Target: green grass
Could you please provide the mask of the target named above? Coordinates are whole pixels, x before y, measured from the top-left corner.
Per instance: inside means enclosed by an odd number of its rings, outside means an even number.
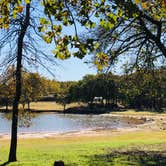
[[[147,165],[151,164],[152,165],[156,164],[158,158],[160,158],[161,163],[158,163],[162,166],[162,161],[166,166],[166,157],[163,153],[166,147],[166,132],[156,132],[132,132],[120,134],[114,134],[111,136],[104,135],[96,136],[91,136],[59,137],[53,138],[31,139],[20,139],[18,146],[18,161],[14,163],[9,164],[10,166],[14,166],[18,165],[22,166],[46,166],[53,165],[55,160],[63,160],[67,166],[104,166],[111,165],[120,166],[137,165],[142,164],[141,166]],[[9,140],[0,140],[0,164],[1,164],[7,161],[8,152],[9,146]]]

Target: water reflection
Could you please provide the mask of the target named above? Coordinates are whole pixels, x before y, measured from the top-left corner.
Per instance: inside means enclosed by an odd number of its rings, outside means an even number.
[[[31,113],[27,111],[19,111],[18,126],[21,128],[26,127],[27,128],[31,126],[32,124],[32,118],[35,118],[36,115]],[[12,119],[12,113],[5,113],[1,115],[3,116],[2,117],[8,121],[10,122]]]
[[[40,113],[36,114],[23,111],[19,113],[19,121],[18,132],[54,132],[61,133],[65,132],[76,131],[94,129],[114,129],[124,127],[122,128],[135,126],[136,121],[138,123],[136,124],[145,123],[141,121],[137,121],[134,119],[115,117],[111,117],[99,115],[84,115],[66,114],[46,113]],[[9,113],[0,113],[0,133],[9,133],[11,128],[11,119],[12,115]]]

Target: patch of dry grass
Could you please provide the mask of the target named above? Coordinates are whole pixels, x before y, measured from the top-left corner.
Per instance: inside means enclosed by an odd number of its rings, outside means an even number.
[[[161,113],[153,112],[146,110],[148,111],[143,111],[139,110],[141,111],[133,109],[127,109],[129,110],[118,112],[111,112],[112,114],[116,114],[120,115],[118,114],[123,115],[132,115],[136,116],[136,115],[140,116],[144,116],[148,115],[151,116],[157,116],[158,115],[162,116],[166,116],[166,113]]]
[[[63,105],[61,105],[55,102],[33,102],[30,104],[30,108],[36,110],[42,110],[46,111],[49,110],[47,111],[54,110],[59,110],[63,111],[64,108]],[[83,103],[70,103],[72,104],[67,104],[66,106],[66,110],[67,108],[78,107],[84,105]]]
[[[38,111],[36,110],[43,111],[55,111],[53,110],[63,111],[64,108],[63,105],[61,105],[55,102],[49,102],[43,101],[45,102],[31,102],[30,105],[30,109],[34,110]],[[66,109],[69,108],[82,106],[86,105],[83,103],[70,103],[72,104],[67,104],[66,107]],[[5,107],[0,107],[0,109],[5,109]],[[19,107],[22,109],[22,106],[21,103]],[[25,109],[28,108],[26,104]],[[9,109],[12,109],[12,107],[9,107]]]

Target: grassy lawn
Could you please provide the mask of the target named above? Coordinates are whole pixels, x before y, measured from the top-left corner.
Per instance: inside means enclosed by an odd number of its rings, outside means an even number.
[[[56,110],[59,111],[63,111],[64,108],[63,105],[61,105],[55,102],[49,102],[45,101],[43,102],[31,102],[30,105],[30,109],[34,110],[38,111],[36,110],[43,111],[52,111]],[[84,104],[82,103],[70,103],[72,104],[67,104],[66,107],[66,109],[69,108],[81,106]],[[5,109],[5,107],[0,107],[0,109]],[[22,106],[20,103],[20,108],[22,108]],[[12,107],[9,107],[9,109],[12,109]],[[27,108],[27,105],[24,107]]]
[[[31,105],[31,109],[38,110],[42,110],[46,111],[49,110],[47,111],[54,110],[59,110],[63,111],[63,106],[55,102],[33,102],[29,105]],[[66,110],[68,108],[80,106],[78,103],[70,103],[72,104],[67,104],[66,106]]]
[[[152,132],[148,132],[133,132],[117,134],[113,134],[111,137],[106,135],[95,136],[91,136],[61,137],[52,138],[32,139],[20,139],[18,147],[18,162],[13,163],[8,165],[13,166],[17,165],[22,166],[46,166],[53,165],[55,160],[63,160],[67,166],[108,166],[106,165],[122,166],[134,165],[135,166],[153,166],[158,164],[160,166],[166,166],[166,152],[163,151],[166,150],[166,132],[156,131]],[[7,161],[8,152],[9,148],[9,140],[0,140],[0,164],[1,164]]]

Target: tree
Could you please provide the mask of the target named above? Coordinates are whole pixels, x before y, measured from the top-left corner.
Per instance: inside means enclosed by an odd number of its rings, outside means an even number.
[[[47,79],[43,80],[45,83],[46,91],[46,95],[51,95],[49,94],[55,95],[59,93],[60,89],[60,83],[58,81],[52,80],[48,80]]]
[[[93,106],[95,96],[96,97],[102,97],[106,102],[105,106],[109,106],[110,109],[116,107],[120,104],[125,107],[140,109],[148,109],[153,110],[159,112],[165,107],[166,103],[165,97],[166,95],[166,89],[165,82],[166,76],[164,67],[158,69],[148,70],[143,68],[133,73],[128,73],[120,76],[114,75],[112,73],[92,75],[86,75],[83,79],[72,85],[69,89],[68,95],[72,101],[82,101],[87,103],[91,106]]]
[[[7,58],[7,62],[4,61],[2,64],[8,64],[15,61],[16,59],[16,65],[15,78],[16,82],[15,87],[15,95],[13,103],[12,127],[11,134],[11,143],[9,157],[9,162],[16,161],[17,138],[18,112],[19,108],[18,108],[21,97],[22,87],[22,72],[23,58],[29,58],[25,55],[29,55],[25,52],[27,51],[31,53],[29,56],[30,56],[37,51],[36,50],[34,46],[32,41],[28,43],[28,39],[32,39],[30,35],[28,33],[28,27],[29,27],[33,28],[30,21],[32,17],[31,16],[31,8],[30,4],[31,2],[30,0],[26,0],[25,3],[22,1],[1,1],[0,4],[0,8],[1,18],[0,27],[8,30],[2,30],[0,31],[4,33],[4,36],[1,36],[1,48],[5,46],[5,43],[12,43],[8,48],[10,49],[10,53],[9,56],[4,57]],[[17,50],[13,53],[11,50]],[[17,44],[14,43],[15,40]]]
[[[161,64],[163,58],[165,59],[166,55],[165,40],[166,14],[165,10],[166,4],[165,0],[149,1],[131,0],[127,1],[123,0],[110,1],[102,0],[96,1],[92,0],[84,1],[70,1],[64,0],[62,1],[53,1],[55,2],[44,1],[46,16],[47,14],[52,23],[52,28],[48,30],[44,28],[42,29],[45,33],[45,40],[48,42],[54,41],[58,44],[53,52],[55,56],[61,59],[69,58],[72,55],[82,58],[87,54],[92,53],[94,54],[93,59],[93,63],[101,70],[105,67],[111,67],[122,55],[126,57],[132,56],[132,68],[143,67],[149,65],[157,65]],[[61,23],[62,21],[65,26],[74,25],[75,32],[75,36],[65,34],[61,37],[62,25],[54,26],[54,21]],[[84,34],[79,35],[77,29],[78,24],[82,24],[80,25],[87,28],[86,38]],[[47,22],[43,20],[41,25],[48,26]],[[60,36],[55,38],[53,34],[57,34]],[[73,51],[69,50],[73,49]]]
[[[93,105],[94,99],[95,97],[100,98],[100,105],[104,106],[104,100],[105,98],[106,102],[107,107],[111,102],[112,100],[112,104],[115,104],[117,96],[117,89],[113,75],[110,73],[108,73],[106,74],[88,75],[84,76],[82,80],[78,82],[69,88],[69,95],[71,95],[72,100],[77,101],[82,101],[87,103],[91,106]]]
[[[162,111],[162,107],[164,107],[165,103],[165,88],[164,83],[165,77],[164,72],[165,74],[165,69],[163,68],[159,68],[161,69],[157,69],[149,71],[143,69],[134,73],[126,75],[121,76],[120,79],[119,90],[120,94],[119,99],[121,99],[122,100],[124,105],[134,108],[143,108],[141,109],[147,108],[151,110],[160,111]]]
[[[96,88],[95,75],[87,75],[83,77],[81,88],[81,97],[83,101],[89,103],[91,107],[92,103],[93,105],[93,100],[96,95],[95,86]]]
[[[38,49],[38,44],[34,40],[34,36],[38,41],[38,37],[42,38],[42,34],[39,34],[38,27],[39,23],[35,22],[39,20],[37,16],[36,18],[37,13],[34,14],[34,11],[32,11],[31,5],[34,6],[37,4],[33,1],[29,0],[22,1],[18,0],[14,1],[6,1],[2,0],[0,3],[0,13],[1,17],[0,19],[1,37],[0,41],[1,49],[5,47],[10,50],[8,55],[4,55],[4,61],[0,64],[6,67],[6,66],[12,63],[14,64],[16,61],[15,81],[16,79],[15,88],[15,94],[13,104],[12,126],[11,135],[11,143],[9,157],[8,161],[11,162],[16,161],[17,138],[18,115],[19,108],[18,107],[21,98],[22,88],[22,74],[23,60],[27,63],[36,63],[43,65],[41,59],[48,60],[53,60],[49,56]],[[41,58],[39,58],[39,54],[40,56]],[[47,70],[49,71],[49,67]],[[33,34],[33,38],[32,35],[30,35]]]
[[[42,97],[45,91],[45,89],[44,89],[46,85],[45,85],[41,76],[37,73],[26,73],[24,74],[23,72],[22,81],[22,93],[20,102],[23,104],[23,109],[26,103],[28,104],[28,110],[30,110],[30,102],[35,101],[36,101]]]
[[[17,58],[16,75],[16,90],[13,104],[13,108],[12,125],[12,130],[11,143],[9,157],[9,162],[14,161],[16,161],[16,157],[17,141],[17,135],[18,117],[18,109],[19,103],[21,96],[21,90],[22,86],[21,81],[22,61],[22,59],[23,53],[22,55],[23,47],[23,42],[25,35],[26,32],[29,25],[30,15],[30,3],[27,3],[26,6],[26,12],[25,17],[21,25],[21,30],[19,36],[18,34],[17,53]]]
[[[98,60],[102,62],[105,61],[108,67],[109,66],[118,60],[121,54],[125,57],[131,57],[134,68],[143,67],[152,63],[157,64],[154,62],[161,60],[162,58],[166,58],[166,50],[165,39],[164,37],[166,33],[166,14],[165,9],[166,5],[165,1],[124,1],[104,1],[106,4],[99,8],[99,12],[97,12],[98,16],[101,20],[95,30],[91,30],[90,35],[89,35],[93,40],[98,42],[99,44],[94,62],[99,66]]]
[[[0,103],[3,105],[5,102],[6,110],[7,112],[8,110],[8,106],[12,104],[14,95],[14,88],[15,84],[14,75],[15,70],[14,66],[9,66],[4,74],[5,75],[2,75],[0,83],[0,98],[1,102]]]
[[[60,88],[58,92],[58,94],[55,94],[55,98],[56,102],[62,104],[64,108],[64,112],[66,109],[66,105],[72,102],[72,99],[70,94],[69,93],[70,87],[75,83],[71,81],[66,81],[68,82],[60,82]]]

